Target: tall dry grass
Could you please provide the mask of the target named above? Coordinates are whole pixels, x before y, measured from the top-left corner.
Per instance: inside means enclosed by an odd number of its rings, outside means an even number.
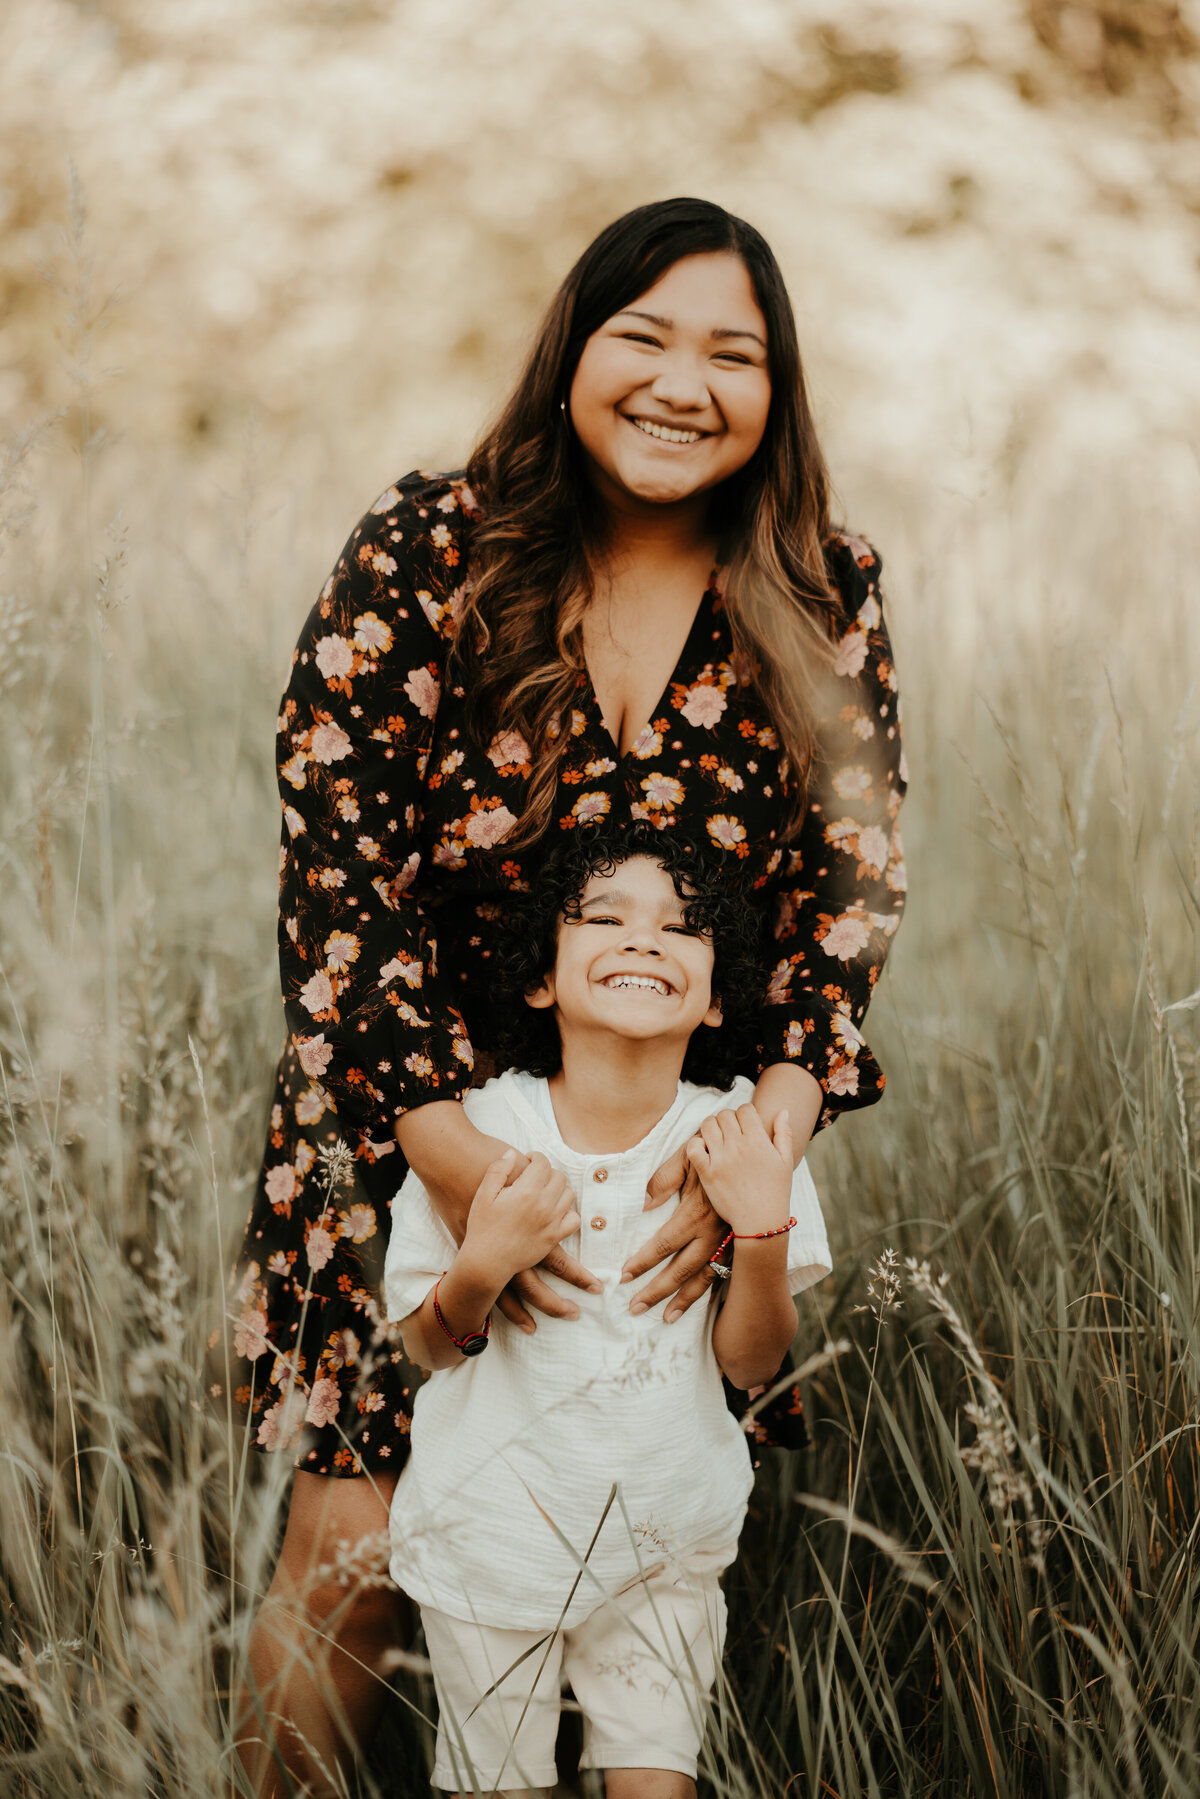
[[[1197,944],[1196,621],[1187,596],[1195,552],[1123,470],[1045,478],[1035,437],[992,489],[870,521],[887,549],[914,787],[907,820],[914,902],[871,1024],[893,1082],[884,1107],[841,1124],[812,1154],[838,1251],[834,1278],[805,1305],[799,1338],[816,1445],[806,1457],[767,1455],[731,1588],[729,1668],[706,1752],[703,1792],[714,1795],[1190,1795],[1197,1789],[1198,1280]],[[334,542],[307,519],[307,492],[259,491],[256,445],[212,468],[150,466],[92,429],[100,321],[77,217],[62,311],[77,396],[67,413],[4,452],[0,594],[2,949],[0,953],[0,1234],[0,1744],[6,1793],[196,1796],[232,1790],[229,1695],[244,1671],[248,1625],[272,1566],[287,1469],[259,1459],[210,1382],[220,1382],[222,1289],[254,1172],[280,1021],[273,974],[273,712],[290,639]],[[362,1791],[405,1795],[427,1790],[429,1685],[409,1666]]]

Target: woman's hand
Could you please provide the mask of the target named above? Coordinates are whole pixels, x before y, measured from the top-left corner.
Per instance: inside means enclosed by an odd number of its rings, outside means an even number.
[[[737,1236],[749,1237],[784,1226],[788,1216],[793,1174],[793,1144],[787,1111],[781,1110],[768,1131],[753,1103],[707,1117],[686,1147],[689,1158],[714,1206]]]
[[[663,1319],[668,1323],[676,1321],[694,1303],[708,1292],[716,1276],[708,1264],[725,1234],[725,1226],[712,1207],[687,1157],[686,1149],[680,1150],[656,1171],[649,1184],[645,1210],[657,1208],[674,1192],[680,1192],[680,1203],[666,1225],[623,1266],[622,1281],[629,1281],[670,1257],[662,1272],[641,1289],[629,1308],[634,1313],[644,1312],[664,1299],[673,1296]]]

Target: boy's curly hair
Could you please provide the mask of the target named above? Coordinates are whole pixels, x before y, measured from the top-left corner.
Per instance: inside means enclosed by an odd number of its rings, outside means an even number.
[[[538,871],[532,892],[516,897],[495,950],[496,1043],[498,1067],[513,1066],[547,1078],[561,1069],[560,1033],[552,1010],[530,1008],[525,999],[554,968],[562,920],[579,918],[582,893],[593,875],[610,875],[618,865],[636,856],[647,856],[663,867],[683,903],[686,924],[712,939],[714,947],[713,994],[722,1007],[722,1023],[718,1028],[698,1027],[689,1042],[682,1070],[684,1080],[724,1089],[740,1074],[757,1075],[759,1045],[757,1011],[764,983],[759,948],[765,921],[733,856],[723,865],[714,862],[713,847],[635,820],[622,826],[594,825],[577,830],[552,851]]]

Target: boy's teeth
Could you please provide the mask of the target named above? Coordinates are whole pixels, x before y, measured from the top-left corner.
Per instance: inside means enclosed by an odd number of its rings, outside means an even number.
[[[669,994],[670,989],[667,983],[647,977],[629,975],[611,978],[604,983],[609,988],[614,990],[625,987],[641,988],[665,995]]]
[[[689,444],[700,440],[702,433],[695,431],[673,429],[662,425],[653,424],[644,420],[635,418],[631,421],[638,429],[651,436],[669,442]]]

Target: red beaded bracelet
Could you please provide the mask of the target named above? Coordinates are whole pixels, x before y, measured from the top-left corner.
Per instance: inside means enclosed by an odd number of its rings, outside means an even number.
[[[743,1240],[764,1240],[788,1233],[797,1225],[797,1217],[791,1216],[785,1225],[755,1233],[737,1233],[730,1229],[710,1259],[710,1265],[715,1265],[723,1252],[732,1241]]]
[[[475,1356],[483,1352],[488,1345],[490,1330],[490,1316],[486,1319],[482,1331],[468,1333],[461,1338],[454,1335],[447,1324],[439,1304],[437,1295],[442,1275],[435,1284],[433,1291],[433,1308],[436,1320],[445,1334],[464,1356]]]

